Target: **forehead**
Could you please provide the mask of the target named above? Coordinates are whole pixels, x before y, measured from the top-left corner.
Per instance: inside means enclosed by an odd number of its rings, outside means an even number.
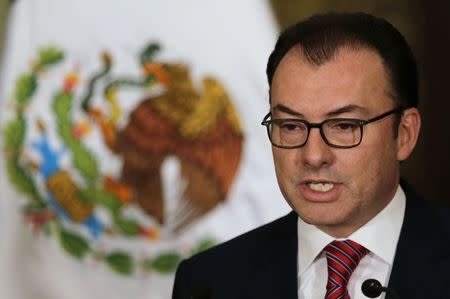
[[[321,113],[326,114],[328,111],[349,105],[357,105],[363,107],[368,111],[377,111],[384,108],[392,107],[392,98],[390,94],[390,86],[381,57],[374,51],[367,49],[358,49],[342,48],[337,51],[335,56],[328,61],[318,66],[311,64],[305,57],[300,48],[294,47],[282,59],[275,72],[271,87],[271,106],[283,105],[300,112]]]

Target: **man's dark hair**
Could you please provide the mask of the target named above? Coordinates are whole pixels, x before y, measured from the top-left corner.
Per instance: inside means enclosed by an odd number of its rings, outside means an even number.
[[[394,101],[401,105],[408,107],[418,107],[418,81],[417,66],[411,50],[402,34],[391,24],[385,20],[365,13],[329,13],[321,15],[315,15],[288,28],[280,34],[274,49],[269,58],[266,71],[269,84],[271,86],[274,73],[280,62],[289,50],[294,47],[299,47],[307,60],[313,65],[318,66],[333,59],[337,51],[345,46],[355,49],[367,49],[375,51],[382,59],[387,76],[392,88],[391,92]]]

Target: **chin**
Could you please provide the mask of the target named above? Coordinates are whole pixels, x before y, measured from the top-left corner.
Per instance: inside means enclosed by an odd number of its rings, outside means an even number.
[[[303,219],[302,220],[311,225],[318,226],[330,226],[330,227],[334,226],[338,226],[344,223],[341,219],[336,219],[336,217],[329,217],[331,218],[321,217],[316,215],[314,216],[307,215],[305,216],[299,216]]]
[[[317,226],[335,226],[344,225],[348,217],[347,217],[346,213],[342,213],[342,207],[336,207],[333,205],[328,205],[325,207],[310,207],[304,206],[300,209],[295,207],[294,209],[302,220],[309,224]],[[341,213],[337,214],[337,211]]]

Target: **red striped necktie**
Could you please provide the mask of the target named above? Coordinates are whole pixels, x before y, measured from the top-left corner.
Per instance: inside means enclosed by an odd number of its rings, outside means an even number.
[[[327,291],[326,292],[325,299],[350,299],[347,288],[347,284],[354,270],[357,266],[362,258],[367,254],[368,250],[356,242],[349,240],[339,241],[335,240],[327,245],[323,250],[326,255],[328,267],[328,281],[326,287]]]

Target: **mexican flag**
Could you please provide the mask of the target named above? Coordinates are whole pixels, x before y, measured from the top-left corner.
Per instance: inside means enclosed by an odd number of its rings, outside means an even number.
[[[276,184],[268,138],[260,123],[268,108],[268,88],[265,78],[265,65],[276,38],[276,30],[268,3],[260,0],[237,1],[201,0],[184,1],[94,0],[17,0],[12,4],[0,71],[0,214],[0,297],[12,299],[170,298],[176,265],[180,260],[271,220],[288,211]]]

